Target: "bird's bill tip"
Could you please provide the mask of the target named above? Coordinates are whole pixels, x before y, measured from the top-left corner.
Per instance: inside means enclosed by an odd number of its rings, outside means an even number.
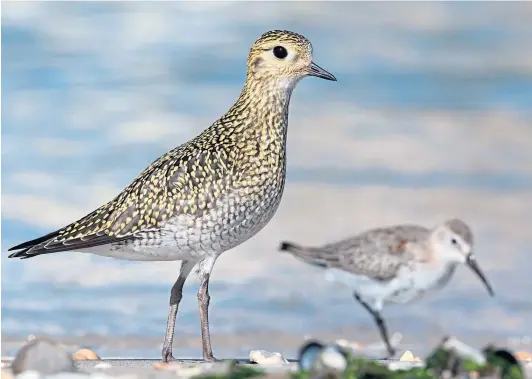
[[[337,81],[337,80],[334,75],[333,75],[313,62],[312,62],[310,66],[308,74],[311,76],[313,76],[324,79],[332,81]]]
[[[480,267],[477,262],[475,257],[473,254],[469,254],[466,262],[467,264],[472,270],[481,280],[485,286],[489,294],[493,297],[495,296],[494,291],[491,285],[480,268]]]

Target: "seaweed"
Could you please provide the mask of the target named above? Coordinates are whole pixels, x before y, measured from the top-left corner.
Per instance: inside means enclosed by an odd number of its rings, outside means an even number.
[[[308,369],[301,366],[298,372],[285,374],[285,378],[296,379],[436,379],[444,377],[453,378],[480,378],[525,379],[524,371],[518,361],[510,351],[489,346],[478,352],[455,340],[453,345],[446,343],[450,340],[447,338],[426,358],[423,367],[414,367],[406,369],[392,369],[378,361],[360,357],[354,352],[336,346],[327,353],[340,354],[335,357],[345,358],[345,365],[328,366],[326,362],[319,359],[320,354],[316,354],[316,348],[321,348],[322,353],[327,346],[316,342],[311,342],[301,349],[302,354],[308,346],[314,348],[312,365],[305,365]],[[195,377],[199,379],[236,379],[266,376],[266,371],[240,365],[235,362],[231,366],[229,372],[223,375],[207,375]]]

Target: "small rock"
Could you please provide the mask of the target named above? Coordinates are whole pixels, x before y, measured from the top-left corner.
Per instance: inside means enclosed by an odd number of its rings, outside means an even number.
[[[415,357],[412,353],[412,352],[407,350],[400,358],[399,360],[402,361],[420,362],[422,361],[419,357]]]
[[[348,363],[346,357],[334,346],[326,346],[323,350],[318,358],[324,366],[326,366],[337,371],[342,372],[346,369]]]
[[[74,353],[72,357],[75,360],[100,360],[101,358],[93,351],[89,349],[81,349]]]
[[[514,354],[516,359],[518,360],[527,361],[532,360],[532,353],[521,351],[519,352],[517,352]]]
[[[75,368],[73,362],[72,357],[67,351],[54,341],[42,338],[37,338],[32,340],[25,345],[18,351],[16,356],[11,365],[12,370],[15,375],[28,371],[34,371],[44,375],[48,375],[60,372],[74,372]]]
[[[258,364],[269,365],[281,365],[288,364],[288,362],[280,353],[276,352],[269,352],[262,350],[252,350],[249,355],[250,361]]]

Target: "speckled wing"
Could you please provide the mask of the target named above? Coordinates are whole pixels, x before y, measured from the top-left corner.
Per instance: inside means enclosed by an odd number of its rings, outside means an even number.
[[[47,235],[11,248],[10,251],[24,249],[9,256],[27,258],[37,255],[55,252],[77,250],[134,239],[147,232],[157,232],[165,221],[179,214],[187,214],[195,217],[206,211],[227,184],[226,179],[228,171],[228,154],[222,147],[200,148],[191,142],[173,150],[159,158],[148,167],[122,192],[114,199],[81,219],[59,230]]]
[[[319,247],[305,247],[293,246],[289,251],[297,258],[314,265],[330,268],[336,268],[353,274],[366,276],[373,279],[385,281],[393,278],[402,265],[406,265],[411,257],[408,247],[409,243],[417,243],[427,238],[429,231],[425,228],[415,225],[403,225],[384,228],[374,229],[341,241]]]

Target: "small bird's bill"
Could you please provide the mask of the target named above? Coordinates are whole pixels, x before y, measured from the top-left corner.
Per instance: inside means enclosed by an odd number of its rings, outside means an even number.
[[[310,76],[313,76],[333,81],[337,81],[337,79],[330,73],[319,66],[313,62],[312,62],[310,66],[309,73]]]
[[[482,281],[487,289],[490,295],[494,297],[494,292],[490,284],[484,275],[479,266],[474,255],[473,254],[469,254],[466,262],[469,267],[473,270]]]

